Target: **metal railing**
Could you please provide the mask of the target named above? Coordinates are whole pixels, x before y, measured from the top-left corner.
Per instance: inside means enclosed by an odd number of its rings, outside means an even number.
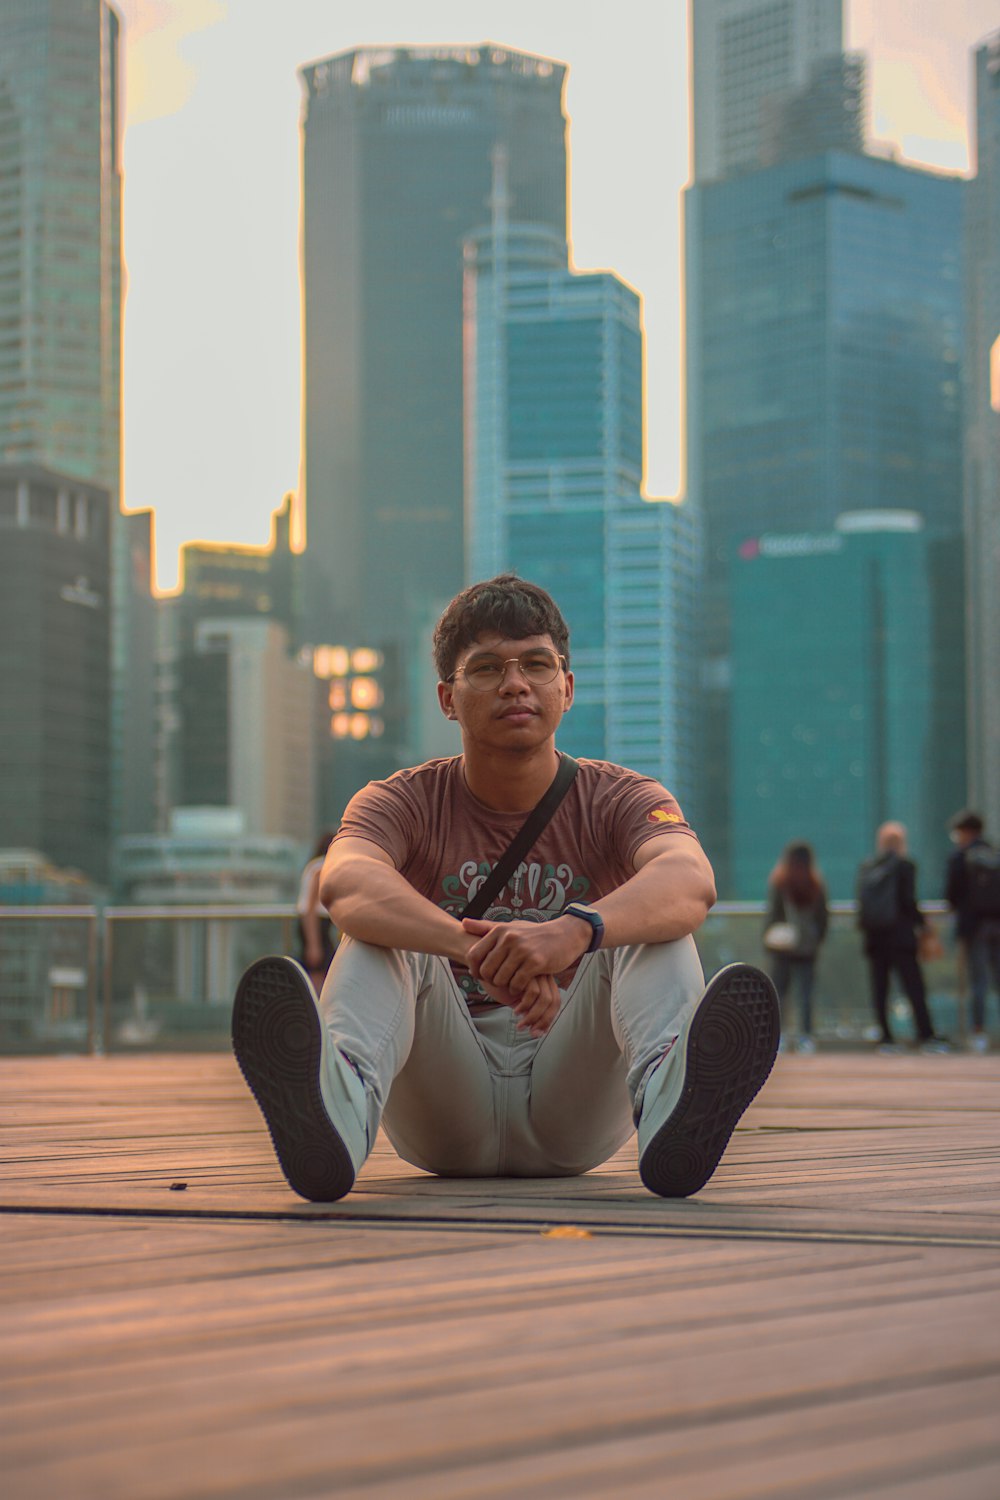
[[[297,913],[293,905],[41,907],[0,906],[0,1053],[74,1050],[89,1052],[214,1049],[228,1045],[230,1001],[242,969],[260,954],[295,951]],[[828,1044],[852,1044],[864,1037],[871,1025],[868,980],[852,902],[832,902],[830,930],[819,959],[813,1009],[817,1036]],[[696,938],[707,975],[736,958],[766,964],[761,947],[765,908],[762,903],[718,903]],[[965,979],[959,951],[946,941],[944,957],[925,967],[932,1015],[938,1030],[961,1039],[965,1032]],[[942,903],[922,904],[944,939],[950,926]],[[909,1034],[909,1010],[898,996],[893,1003],[894,1030]],[[795,995],[791,996],[787,1025],[795,1030]]]

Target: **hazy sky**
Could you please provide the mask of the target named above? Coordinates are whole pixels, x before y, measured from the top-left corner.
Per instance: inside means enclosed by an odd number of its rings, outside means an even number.
[[[125,314],[125,502],[156,509],[160,585],[175,584],[177,548],[187,539],[265,542],[270,511],[298,484],[300,455],[299,144],[300,88],[295,70],[311,59],[364,44],[499,42],[569,63],[572,242],[576,268],[611,267],[643,294],[647,340],[649,494],[677,494],[682,484],[681,412],[680,193],[688,177],[687,0],[393,0],[116,0],[125,19],[125,150],[124,237],[128,287]],[[904,158],[948,170],[968,171],[967,125],[970,49],[1000,23],[998,0],[848,0],[847,44],[869,53],[870,137],[896,146]]]

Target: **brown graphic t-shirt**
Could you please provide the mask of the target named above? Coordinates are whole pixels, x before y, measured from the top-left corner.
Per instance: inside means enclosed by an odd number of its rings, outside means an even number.
[[[634,852],[648,839],[669,832],[695,837],[672,796],[659,782],[609,762],[581,759],[576,779],[532,849],[484,914],[484,919],[546,921],[558,916],[570,901],[595,902],[632,877]],[[492,811],[474,797],[466,786],[462,756],[433,760],[362,788],[349,803],[336,837],[359,837],[374,843],[389,855],[398,870],[421,895],[458,918],[526,819],[527,813]],[[470,1005],[493,1004],[466,968],[453,964],[454,976]],[[563,988],[573,972],[557,978]]]

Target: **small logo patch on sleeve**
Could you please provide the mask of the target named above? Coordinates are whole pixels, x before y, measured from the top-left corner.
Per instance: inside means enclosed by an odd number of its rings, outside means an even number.
[[[649,823],[669,825],[683,822],[683,818],[675,804],[662,804],[649,812],[647,816]]]

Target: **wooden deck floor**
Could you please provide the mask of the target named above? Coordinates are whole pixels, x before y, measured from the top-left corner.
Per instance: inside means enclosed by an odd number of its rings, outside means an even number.
[[[604,1169],[570,1181],[440,1182],[403,1165],[382,1142],[348,1200],[326,1208],[303,1204],[282,1183],[261,1121],[230,1059],[221,1056],[0,1060],[0,1483],[5,1500],[196,1500],[227,1496],[280,1500],[302,1497],[666,1497],[676,1500],[998,1500],[1000,1477],[1000,1057],[819,1056],[783,1057],[704,1193],[684,1204],[653,1200],[639,1185],[632,1144]]]

